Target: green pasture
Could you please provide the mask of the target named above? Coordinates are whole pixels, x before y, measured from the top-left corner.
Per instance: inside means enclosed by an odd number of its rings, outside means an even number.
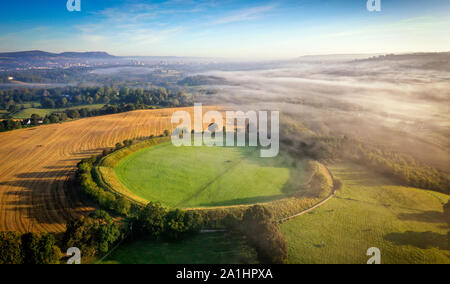
[[[329,166],[335,177],[343,181],[343,189],[338,192],[337,196],[321,207],[307,214],[283,224],[281,229],[287,240],[289,247],[289,263],[366,263],[369,258],[366,254],[367,248],[374,247],[381,249],[381,263],[450,263],[450,248],[448,236],[449,228],[443,217],[443,206],[448,200],[450,196],[430,191],[394,185],[391,181],[354,164]]]
[[[259,203],[280,199],[293,190],[304,180],[303,164],[294,164],[286,157],[281,154],[275,158],[260,158],[258,149],[251,147],[176,147],[169,143],[165,143],[138,151],[126,157],[119,162],[114,169],[117,179],[134,194],[148,201],[160,201],[164,206],[184,208],[211,207]]]

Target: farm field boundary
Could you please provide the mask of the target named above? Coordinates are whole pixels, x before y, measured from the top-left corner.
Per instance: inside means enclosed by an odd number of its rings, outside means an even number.
[[[293,194],[289,194],[285,197],[277,200],[266,202],[257,202],[250,204],[222,206],[183,208],[183,210],[191,211],[194,210],[200,212],[210,224],[211,227],[221,227],[215,222],[224,218],[229,214],[240,216],[248,207],[256,204],[260,204],[272,209],[277,220],[291,218],[311,208],[315,208],[330,199],[333,195],[333,177],[326,167],[322,164],[316,161],[306,161],[309,171],[305,180],[298,192]],[[93,171],[94,178],[98,183],[101,188],[114,194],[125,198],[139,206],[145,206],[149,201],[133,193],[119,181],[115,173],[114,168],[121,160],[134,153],[141,150],[171,141],[169,137],[163,138],[155,138],[147,141],[141,142],[119,150],[102,158]],[[320,196],[314,196],[303,193],[304,189],[312,186],[316,181],[318,174],[323,176],[326,183],[325,189],[321,192]]]

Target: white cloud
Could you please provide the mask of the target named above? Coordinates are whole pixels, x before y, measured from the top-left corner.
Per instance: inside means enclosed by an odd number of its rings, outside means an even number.
[[[237,22],[252,20],[258,18],[264,14],[265,13],[270,11],[274,9],[276,7],[273,5],[267,5],[265,6],[260,6],[247,9],[240,10],[236,12],[232,15],[222,18],[214,22],[214,24],[227,24]]]

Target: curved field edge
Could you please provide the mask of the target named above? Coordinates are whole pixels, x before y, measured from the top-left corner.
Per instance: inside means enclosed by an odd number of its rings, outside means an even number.
[[[140,110],[116,114],[87,118],[56,124],[45,125],[35,128],[29,128],[0,133],[0,157],[1,161],[0,166],[0,231],[35,232],[64,232],[67,221],[90,213],[95,209],[91,202],[86,203],[78,187],[74,186],[71,181],[75,175],[77,162],[95,155],[99,155],[105,149],[113,147],[116,143],[129,139],[137,139],[160,135],[167,129],[172,130],[171,115],[177,111],[186,111],[192,114],[193,107],[186,108],[169,108],[153,110]],[[214,106],[205,106],[204,111],[221,109]]]
[[[320,203],[332,195],[333,187],[333,177],[326,167],[322,164],[316,161],[308,160],[308,172],[307,177],[298,192],[284,198],[273,201],[239,205],[190,208],[183,208],[183,210],[190,211],[194,210],[200,213],[204,216],[206,222],[215,227],[214,222],[218,222],[229,214],[239,216],[249,207],[256,204],[264,205],[273,211],[275,219],[280,220],[295,215]],[[107,191],[125,198],[139,206],[145,206],[148,201],[132,192],[119,181],[114,169],[122,159],[138,151],[170,141],[170,137],[165,137],[161,138],[155,138],[129,146],[114,152],[102,158],[93,171],[95,179],[100,187]],[[312,196],[308,189],[315,187],[316,180],[318,175],[323,176],[326,184],[325,189],[321,192],[319,196]]]
[[[155,138],[123,148],[101,159],[98,166],[94,167],[94,176],[101,187],[115,194],[123,197],[141,206],[144,206],[149,202],[135,194],[131,191],[119,181],[115,173],[114,168],[122,159],[140,150],[157,145],[168,142],[170,141],[170,137],[162,137],[160,138]]]
[[[155,146],[141,150],[123,159],[114,169],[119,181],[136,194],[147,200],[159,200],[163,206],[171,208],[213,207],[268,202],[285,197],[287,193],[296,188],[291,180],[295,175],[297,182],[302,182],[306,171],[303,163],[290,163],[285,155],[272,158],[261,158],[257,147],[174,147],[170,142]]]
[[[336,196],[324,205],[304,215],[289,221],[281,225],[281,231],[285,235],[289,248],[288,263],[355,263],[364,264],[370,258],[366,256],[367,248],[376,247],[381,250],[381,262],[385,264],[392,263],[450,263],[450,249],[448,235],[448,226],[443,216],[443,205],[450,199],[449,195],[426,190],[396,185],[389,180],[358,165],[349,163],[330,166],[330,170],[343,184],[342,189],[336,192]]]

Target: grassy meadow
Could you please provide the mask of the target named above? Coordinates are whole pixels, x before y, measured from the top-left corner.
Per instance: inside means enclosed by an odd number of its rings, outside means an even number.
[[[115,168],[115,173],[120,182],[128,188],[132,193],[149,201],[160,201],[164,206],[184,208],[208,207],[247,204],[270,201],[282,198],[291,190],[295,188],[292,178],[300,182],[303,178],[302,164],[293,167],[288,158],[283,156],[268,159],[259,157],[259,150],[249,147],[176,147],[169,143],[165,143],[138,151],[122,159]]]
[[[335,177],[343,181],[343,187],[334,198],[321,207],[307,214],[292,220],[281,225],[281,229],[287,240],[289,247],[288,263],[366,263],[369,258],[366,254],[367,248],[376,247],[381,250],[381,263],[450,263],[450,247],[447,233],[449,229],[443,218],[443,204],[447,202],[450,196],[430,191],[394,185],[392,182],[361,167],[353,164],[329,166]]]
[[[207,233],[190,237],[179,242],[169,242],[145,240],[139,240],[128,243],[122,245],[100,263],[103,264],[253,264],[257,263],[256,252],[252,248],[248,246],[246,241],[243,237],[226,233]]]
[[[12,115],[12,117],[17,119],[30,118],[32,114],[37,114],[42,117],[49,115],[54,112],[59,112],[64,111],[68,109],[79,109],[83,108],[92,109],[96,109],[100,108],[104,106],[104,104],[95,104],[93,105],[82,105],[74,107],[64,108],[47,109],[39,108],[31,108],[33,107],[26,108],[17,112]]]

